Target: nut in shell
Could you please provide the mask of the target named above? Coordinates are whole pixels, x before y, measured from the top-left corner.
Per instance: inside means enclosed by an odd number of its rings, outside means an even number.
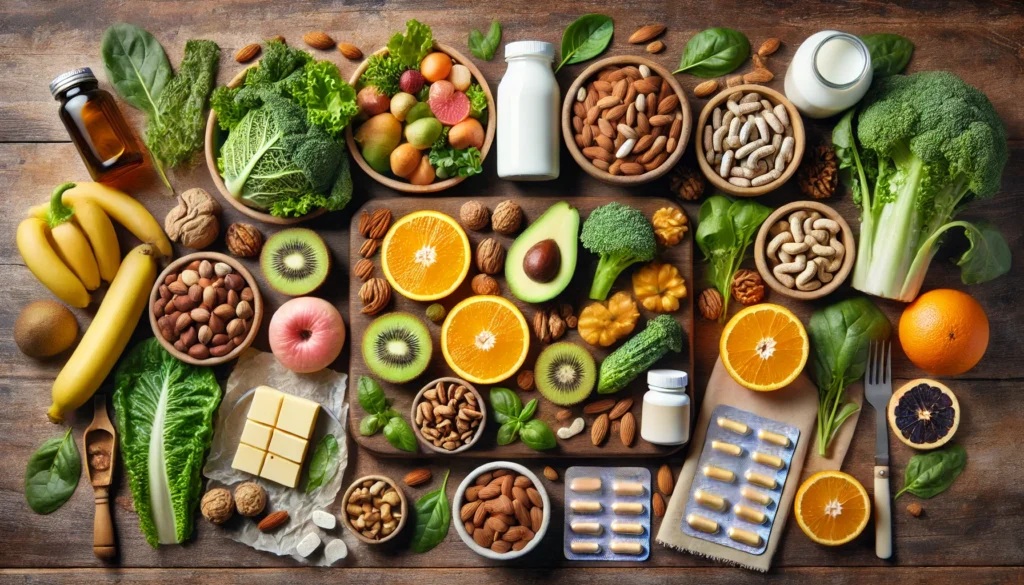
[[[723,310],[723,300],[721,295],[716,288],[708,288],[701,292],[698,298],[698,308],[702,316],[706,319],[714,321],[720,318]]]
[[[517,384],[520,389],[524,391],[532,391],[535,386],[534,372],[530,370],[522,370],[517,377]]]
[[[490,212],[486,206],[480,201],[472,200],[463,204],[460,209],[460,220],[463,226],[474,231],[481,231],[485,229],[490,221]]]
[[[216,240],[219,233],[220,226],[217,214],[220,210],[219,204],[204,190],[200,188],[193,188],[184,192],[179,196],[177,205],[166,215],[164,225],[166,234],[172,241],[179,242],[186,248],[201,249],[210,245]]]
[[[523,220],[523,212],[519,204],[511,200],[506,200],[497,205],[492,215],[492,228],[497,232],[504,235],[510,235],[516,233],[519,229]]]
[[[359,292],[359,297],[363,305],[361,312],[367,315],[374,315],[380,312],[387,306],[390,301],[392,292],[390,284],[384,279],[380,278],[371,278],[362,285]]]
[[[731,285],[731,291],[733,298],[742,304],[747,306],[759,303],[764,299],[764,283],[759,273],[755,271],[747,269],[740,269],[734,274]]]
[[[500,295],[500,287],[496,279],[486,274],[479,274],[474,276],[471,282],[471,287],[474,293],[478,295]]]
[[[235,488],[234,497],[235,504],[237,512],[244,516],[250,517],[258,515],[263,512],[266,506],[266,493],[263,487],[256,483],[250,481],[241,484]]]
[[[263,237],[261,233],[255,226],[245,223],[233,223],[227,228],[226,239],[226,245],[230,253],[239,257],[254,257],[259,255],[263,244]]]
[[[369,279],[373,272],[374,268],[373,262],[368,259],[362,258],[353,267],[353,272],[360,280],[365,281]]]
[[[476,251],[476,261],[478,269],[483,273],[492,275],[500,273],[504,266],[506,253],[501,243],[492,238],[487,238],[480,242]]]
[[[560,428],[556,432],[557,436],[562,439],[565,440],[569,439],[581,433],[585,427],[585,421],[582,417],[578,417],[569,426]]]
[[[200,505],[202,515],[210,522],[216,524],[221,524],[230,519],[234,512],[234,506],[233,499],[230,492],[226,489],[222,488],[215,488],[208,491],[204,494]]]

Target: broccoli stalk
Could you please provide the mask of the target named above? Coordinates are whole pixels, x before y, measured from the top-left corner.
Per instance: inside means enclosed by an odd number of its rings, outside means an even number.
[[[580,239],[584,247],[593,253],[599,255],[599,261],[589,295],[592,300],[605,300],[618,276],[631,265],[637,262],[646,262],[653,259],[656,251],[656,243],[652,225],[639,210],[614,202],[595,209],[584,223],[581,233]]]

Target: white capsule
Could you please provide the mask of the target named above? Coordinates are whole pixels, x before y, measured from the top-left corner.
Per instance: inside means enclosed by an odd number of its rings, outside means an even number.
[[[743,451],[741,446],[721,441],[713,440],[711,445],[714,450],[733,456],[740,456]]]
[[[627,515],[638,515],[644,513],[644,507],[642,503],[626,502],[614,502],[612,505],[613,512],[616,514]]]
[[[692,528],[701,532],[709,533],[709,534],[717,532],[719,527],[717,522],[702,516],[695,514],[689,514],[686,518],[687,524]]]
[[[600,478],[588,477],[574,478],[570,484],[570,490],[576,492],[596,492],[601,490],[602,486],[602,482]]]
[[[631,496],[636,496],[643,495],[645,490],[643,484],[639,482],[621,482],[617,481],[613,483],[613,490],[616,495]]]
[[[635,542],[613,541],[610,545],[610,550],[615,553],[620,554],[638,555],[643,553],[644,550],[642,544]]]
[[[719,427],[741,435],[749,434],[750,430],[746,424],[723,417],[718,417],[716,422]]]
[[[585,542],[575,541],[570,544],[570,550],[575,553],[582,554],[594,554],[599,553],[601,549],[599,544],[594,542]]]
[[[729,470],[714,466],[708,465],[703,468],[703,474],[708,478],[723,482],[730,483],[735,480],[735,473]]]
[[[601,503],[596,501],[575,500],[571,502],[570,507],[574,512],[581,513],[597,513],[601,512],[603,508]]]

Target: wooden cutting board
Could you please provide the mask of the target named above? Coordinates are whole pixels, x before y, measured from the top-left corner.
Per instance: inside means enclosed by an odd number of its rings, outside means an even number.
[[[584,432],[568,440],[559,440],[556,449],[542,452],[532,450],[519,441],[503,447],[496,444],[498,426],[490,409],[484,434],[476,445],[457,456],[492,459],[497,458],[581,457],[655,457],[668,455],[682,448],[653,445],[639,438],[642,396],[647,390],[645,375],[641,375],[625,389],[613,395],[599,396],[595,393],[586,401],[571,408],[575,416],[583,416],[587,423]],[[375,317],[362,315],[358,292],[363,282],[350,271],[350,326],[352,345],[350,371],[352,391],[348,392],[350,421],[348,426],[356,443],[379,456],[410,457],[409,453],[392,448],[381,433],[368,437],[359,434],[359,421],[367,414],[358,403],[356,389],[359,376],[366,375],[377,379],[396,410],[408,421],[413,398],[424,385],[436,378],[455,375],[444,360],[439,341],[441,326],[426,319],[425,310],[430,303],[410,300],[395,292],[388,308],[377,316],[393,311],[408,312],[421,318],[431,331],[434,358],[425,373],[405,385],[388,383],[373,375],[364,362],[360,348],[364,332]],[[675,314],[686,334],[683,351],[667,355],[655,367],[685,370],[693,381],[693,242],[691,230],[677,246],[659,250],[658,259],[675,265],[683,276],[689,293]],[[632,397],[634,401],[631,411],[637,420],[637,437],[631,448],[624,447],[617,434],[610,434],[601,446],[591,445],[590,428],[595,416],[581,414],[585,403],[610,396],[616,398]],[[359,250],[365,240],[358,232],[360,211],[390,208],[394,221],[411,212],[427,209],[443,212],[457,219],[464,198],[402,198],[369,201],[352,217],[351,234],[352,266],[360,259]],[[576,316],[590,302],[587,296],[598,259],[580,246],[575,274],[570,284],[557,300],[572,303]],[[573,197],[569,202],[581,212],[581,223],[592,210],[613,200],[640,209],[649,218],[661,207],[680,207],[667,199],[628,197]],[[524,404],[533,398],[540,399],[536,417],[543,420],[555,430],[566,425],[555,420],[555,414],[564,407],[548,402],[538,391],[520,392],[514,376],[497,386],[517,390]],[[524,197],[517,200],[525,213],[524,228],[560,199],[547,197]],[[470,281],[478,272],[474,263],[463,285],[453,294],[439,302],[448,310],[471,294]],[[514,302],[530,323],[540,306],[519,301],[509,291],[502,274],[496,276],[504,297]],[[592,347],[582,340],[576,330],[569,330],[559,341],[574,342],[590,350],[598,364],[622,341],[609,349]],[[515,238],[488,231],[482,233],[466,230],[473,252],[483,239],[494,236],[507,250]],[[545,346],[531,334],[531,347],[523,369],[532,369],[537,356]],[[621,274],[612,290],[632,290],[630,276],[639,263]],[[655,314],[640,307],[641,317],[633,333],[638,333]],[[383,278],[378,251],[371,259],[374,263],[374,276]],[[491,387],[477,385],[486,402]],[[420,447],[417,457],[439,456]],[[486,201],[492,209],[498,202]]]

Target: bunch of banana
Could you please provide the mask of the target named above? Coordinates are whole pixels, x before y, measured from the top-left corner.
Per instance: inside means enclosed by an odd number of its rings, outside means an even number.
[[[172,256],[172,247],[156,219],[137,201],[121,191],[96,183],[65,183],[55,188],[49,203],[34,207],[18,227],[16,237],[18,248],[30,271],[59,298],[71,306],[85,308],[90,302],[89,292],[99,287],[101,279],[112,283],[121,262],[119,246],[111,218],[126,227],[131,233],[144,242],[151,244],[156,254],[167,257]]]

